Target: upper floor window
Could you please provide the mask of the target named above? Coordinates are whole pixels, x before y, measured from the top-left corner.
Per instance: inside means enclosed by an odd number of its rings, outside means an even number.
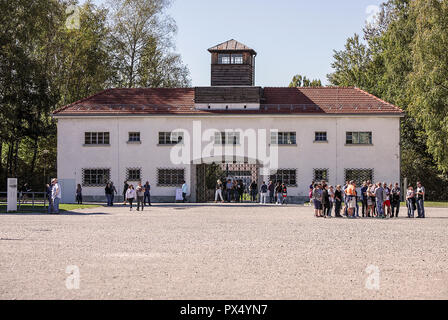
[[[327,132],[315,132],[315,142],[326,142],[327,140]]]
[[[296,132],[271,132],[271,144],[284,145],[295,145],[296,143]]]
[[[109,145],[110,143],[110,137],[109,132],[85,132],[85,145]]]
[[[183,132],[159,132],[159,144],[162,145],[173,145],[177,144],[182,143],[183,139]]]
[[[142,141],[140,139],[140,132],[129,132],[129,140],[127,141],[132,142],[138,142]]]
[[[218,54],[218,64],[243,64],[243,55],[241,54]]]
[[[372,144],[372,132],[346,132],[346,144],[349,145],[368,145]]]
[[[220,145],[236,145],[240,144],[240,133],[238,132],[215,132],[215,144]]]

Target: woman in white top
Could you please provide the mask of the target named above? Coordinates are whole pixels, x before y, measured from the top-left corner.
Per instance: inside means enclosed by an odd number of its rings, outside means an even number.
[[[126,192],[126,198],[130,205],[130,211],[132,211],[132,205],[134,198],[135,200],[136,194],[135,190],[133,186],[134,185],[129,185],[129,186]]]

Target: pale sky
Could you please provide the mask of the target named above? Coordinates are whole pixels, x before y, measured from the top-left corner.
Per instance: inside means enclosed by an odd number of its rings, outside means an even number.
[[[181,54],[184,63],[188,65],[191,75],[193,86],[210,86],[210,58],[208,48],[232,38],[243,43],[257,51],[256,70],[256,86],[287,86],[294,75],[299,73],[308,77],[321,79],[323,84],[327,84],[326,75],[332,71],[331,66],[333,49],[339,50],[343,48],[347,38],[355,33],[362,34],[362,29],[373,10],[383,2],[378,0],[231,0],[224,1],[211,0],[175,0],[168,12],[177,22],[178,32],[175,39],[177,52]],[[100,4],[102,0],[96,0]]]

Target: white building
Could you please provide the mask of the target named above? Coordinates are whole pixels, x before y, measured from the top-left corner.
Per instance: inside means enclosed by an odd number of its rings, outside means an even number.
[[[82,184],[84,200],[103,200],[105,181],[113,181],[121,196],[124,180],[133,183],[150,181],[152,201],[174,202],[176,191],[184,179],[190,187],[189,194],[191,201],[211,201],[207,177],[210,162],[220,165],[224,177],[236,177],[249,181],[282,181],[288,185],[288,194],[292,202],[307,199],[310,181],[325,179],[332,185],[343,184],[345,180],[400,182],[400,120],[404,116],[401,109],[357,88],[322,87],[318,88],[262,88],[253,86],[255,73],[255,51],[233,40],[209,49],[212,55],[211,75],[212,87],[165,89],[109,89],[66,106],[54,112],[58,125],[58,177],[64,187],[64,202],[74,202],[76,184]]]

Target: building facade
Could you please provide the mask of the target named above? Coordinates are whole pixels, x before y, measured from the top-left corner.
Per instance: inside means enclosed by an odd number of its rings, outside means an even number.
[[[66,106],[54,112],[58,128],[58,177],[64,189],[64,202],[73,202],[76,184],[82,184],[85,200],[103,200],[105,183],[112,180],[121,196],[124,181],[134,183],[150,181],[152,201],[173,202],[178,188],[186,181],[189,186],[190,201],[197,202],[213,200],[204,195],[212,188],[207,180],[207,166],[213,164],[219,167],[225,177],[238,178],[248,183],[253,180],[259,182],[271,180],[285,182],[288,186],[288,195],[292,202],[300,202],[308,198],[308,187],[311,181],[325,179],[332,185],[343,184],[345,180],[400,182],[400,121],[403,116],[403,110],[357,88],[324,87],[316,88],[263,88],[254,86],[256,51],[234,40],[231,40],[209,49],[212,56],[211,87],[160,89],[109,89]]]

